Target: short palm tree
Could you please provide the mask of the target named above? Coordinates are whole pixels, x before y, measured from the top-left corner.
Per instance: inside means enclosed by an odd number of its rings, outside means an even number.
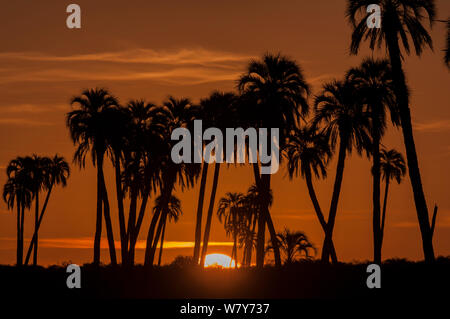
[[[400,125],[397,105],[394,92],[392,77],[392,72],[388,60],[374,60],[366,57],[359,67],[350,69],[346,74],[347,80],[354,85],[361,99],[361,103],[366,107],[370,117],[371,123],[370,131],[372,142],[370,151],[373,161],[373,167],[372,171],[373,179],[373,233],[374,263],[381,264],[381,215],[380,202],[381,198],[380,189],[381,185],[380,176],[380,146],[381,140],[385,132],[387,123],[386,118],[386,110],[389,110],[391,121],[396,126]]]
[[[427,0],[413,1],[409,0],[347,0],[347,17],[353,27],[351,46],[351,54],[357,54],[362,41],[368,40],[372,50],[385,44],[386,51],[389,56],[392,73],[393,89],[397,100],[407,158],[408,167],[421,234],[425,261],[431,261],[435,259],[432,241],[432,234],[426,200],[422,184],[414,138],[409,103],[409,93],[402,65],[403,54],[401,49],[401,45],[405,54],[410,54],[410,40],[414,48],[416,55],[420,56],[424,48],[428,47],[432,48],[432,38],[423,24],[428,20],[431,27],[435,18],[435,0]],[[381,14],[381,28],[368,28],[367,23],[368,14],[366,9],[369,4],[375,4],[380,6]]]
[[[40,168],[43,170],[43,187],[47,192],[43,205],[38,218],[33,236],[29,246],[25,261],[25,265],[27,265],[31,256],[31,252],[34,248],[37,260],[38,232],[41,224],[54,186],[58,185],[62,185],[64,188],[67,184],[67,180],[70,175],[70,170],[69,165],[64,158],[57,154],[52,158],[42,158],[41,162],[44,166]]]
[[[16,205],[17,212],[17,245],[16,266],[23,266],[24,222],[25,213],[24,212],[26,208],[30,208],[32,199],[32,190],[30,187],[30,183],[26,174],[20,174],[10,173],[12,168],[16,167],[17,162],[24,158],[18,158],[8,164],[7,171],[8,179],[3,188],[3,198],[7,205],[8,209],[14,210],[14,205]]]
[[[287,168],[290,179],[300,175],[305,179],[310,197],[314,207],[315,211],[324,233],[327,231],[327,223],[324,216],[315,192],[312,180],[313,172],[316,178],[326,178],[327,174],[327,165],[332,155],[329,143],[329,137],[323,132],[318,130],[313,126],[307,126],[303,128],[294,130],[289,137],[284,154],[287,159]],[[332,261],[337,263],[337,258],[333,242],[331,243],[330,252]]]
[[[283,232],[277,233],[277,239],[279,243],[279,247],[285,256],[284,264],[291,264],[297,260],[302,257],[307,259],[311,258],[310,251],[315,253],[315,249],[313,245],[308,238],[303,232],[299,231],[295,231],[293,232],[286,228]],[[270,242],[267,249],[272,250],[273,248]]]
[[[381,241],[380,246],[382,246],[383,239],[384,235],[386,211],[388,194],[389,189],[390,181],[395,179],[399,185],[403,178],[406,173],[406,167],[404,159],[401,153],[398,152],[394,149],[389,150],[381,149],[381,159],[380,166],[383,178],[385,182],[385,191],[383,205],[381,224]]]
[[[181,202],[176,196],[172,195],[170,198],[166,207],[162,206],[161,196],[155,200],[155,205],[154,210],[164,210],[164,217],[159,221],[162,226],[162,231],[160,239],[160,246],[158,262],[158,266],[160,266],[162,257],[163,247],[167,220],[177,222],[182,213]]]
[[[106,89],[99,88],[84,90],[79,96],[74,97],[71,101],[71,105],[77,108],[67,113],[66,124],[69,129],[71,138],[74,144],[78,146],[74,156],[74,162],[78,163],[80,167],[84,167],[87,153],[90,152],[94,166],[97,166],[97,203],[96,226],[94,241],[94,264],[98,265],[100,262],[100,246],[102,226],[102,215],[104,214],[107,233],[111,262],[115,266],[117,262],[111,220],[109,210],[109,205],[106,200],[106,187],[104,178],[103,167],[104,157],[108,147],[108,137],[114,129],[108,118],[109,112],[117,107],[118,103],[117,99],[109,93]],[[104,209],[102,214],[102,206],[103,205]]]
[[[234,193],[228,192],[224,197],[220,199],[217,214],[220,222],[223,223],[227,235],[231,235],[233,239],[233,246],[232,250],[231,259],[235,259],[235,265],[237,268],[237,251],[238,237],[240,232],[242,220],[242,203],[244,196],[242,193]]]
[[[335,179],[327,224],[327,230],[322,251],[322,261],[329,262],[332,241],[332,237],[337,211],[339,198],[344,170],[345,161],[347,153],[351,153],[354,147],[359,154],[370,145],[369,126],[370,128],[370,117],[359,102],[356,93],[355,87],[347,81],[335,81],[324,84],[321,94],[315,98],[315,112],[313,121],[313,125],[323,129],[325,134],[329,136],[332,149],[335,148],[337,140],[339,139],[339,146],[337,166]]]
[[[308,113],[309,107],[307,101],[310,88],[299,65],[293,60],[278,54],[265,54],[261,60],[254,60],[249,63],[247,70],[238,81],[238,88],[243,98],[242,118],[246,119],[245,126],[258,128],[279,128],[280,132],[279,148],[283,149],[285,137],[299,122],[302,117]],[[262,212],[259,216],[256,267],[263,267],[264,261],[265,229],[266,222],[268,227],[274,248],[275,264],[280,267],[281,260],[277,244],[275,228],[268,207],[268,201],[266,200],[261,203]],[[259,176],[259,165],[255,162],[253,169],[255,176],[255,181],[262,194],[270,194],[270,174]]]

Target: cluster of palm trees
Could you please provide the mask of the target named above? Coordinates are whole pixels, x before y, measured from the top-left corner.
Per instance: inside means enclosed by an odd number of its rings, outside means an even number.
[[[17,216],[17,266],[28,265],[31,254],[33,251],[33,265],[36,266],[38,257],[38,232],[44,216],[53,188],[57,185],[66,186],[70,171],[68,164],[63,157],[56,155],[52,158],[48,157],[42,157],[34,154],[33,156],[18,157],[10,161],[6,169],[7,177],[7,181],[4,186],[3,193],[3,198],[9,209],[13,210],[16,204]],[[35,204],[34,234],[30,242],[25,261],[23,261],[24,237],[24,230],[25,210],[31,208],[33,199]],[[46,192],[44,203],[40,211],[39,199],[41,192]]]
[[[224,129],[228,127],[256,128],[280,128],[279,146],[291,179],[299,175],[305,179],[314,209],[324,233],[321,258],[325,262],[337,262],[338,258],[333,241],[333,232],[338,213],[338,207],[347,156],[354,150],[359,154],[366,154],[372,162],[373,260],[380,264],[389,185],[394,177],[399,183],[406,172],[405,162],[400,152],[385,149],[382,141],[389,122],[402,129],[410,179],[421,233],[424,256],[427,261],[435,260],[432,242],[434,223],[430,221],[421,179],[412,128],[409,93],[402,64],[405,53],[410,54],[410,41],[419,56],[425,47],[432,47],[432,40],[423,24],[426,17],[432,24],[435,16],[434,1],[384,0],[347,0],[347,17],[353,28],[351,40],[351,53],[356,55],[362,42],[368,39],[371,50],[385,46],[387,59],[364,59],[360,65],[347,71],[343,78],[324,83],[319,94],[313,96],[300,66],[293,60],[279,54],[265,54],[260,60],[252,60],[237,81],[236,92],[215,92],[195,105],[190,99],[169,97],[160,105],[134,99],[123,106],[108,90],[102,88],[88,89],[72,99],[73,110],[68,113],[66,123],[76,148],[73,160],[84,168],[88,154],[97,170],[96,228],[94,239],[94,264],[100,264],[100,244],[103,220],[105,222],[111,263],[118,264],[111,218],[111,209],[103,169],[105,159],[109,159],[114,169],[122,265],[132,266],[135,262],[135,249],[138,237],[152,196],[155,202],[147,235],[144,265],[153,266],[158,245],[160,265],[167,220],[177,221],[182,212],[180,200],[174,195],[178,188],[182,190],[192,187],[200,179],[195,228],[193,259],[195,263],[203,264],[206,255],[220,174],[221,163],[214,163],[214,173],[210,195],[206,194],[209,163],[176,164],[171,160],[172,133],[178,126],[193,130],[194,119],[202,119],[204,126]],[[233,258],[237,258],[237,244],[244,248],[242,265],[250,265],[254,248],[256,252],[256,267],[263,267],[267,246],[272,249],[276,267],[281,265],[280,247],[283,241],[277,233],[270,212],[272,201],[271,174],[260,175],[260,163],[251,164],[254,175],[254,184],[246,194],[229,193],[219,201],[218,216],[224,223],[225,229],[233,238]],[[4,191],[10,207],[18,202],[18,248],[23,212],[39,189],[33,185],[30,192],[20,187],[21,176],[10,173],[12,191]],[[338,156],[328,216],[319,202],[313,186],[314,178],[326,178],[328,165],[334,155]],[[381,29],[368,29],[366,6],[374,2],[381,7],[382,20]],[[381,188],[382,178],[386,183],[383,205],[381,209]],[[209,200],[205,223],[203,213],[207,196]],[[269,244],[266,245],[266,229],[269,233]],[[34,248],[37,252],[37,228]]]

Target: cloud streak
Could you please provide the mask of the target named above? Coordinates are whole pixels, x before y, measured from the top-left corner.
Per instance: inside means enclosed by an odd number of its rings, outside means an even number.
[[[434,120],[436,121],[431,121],[423,123],[414,123],[414,127],[417,131],[424,132],[438,132],[449,131],[450,129],[450,120]]]
[[[194,85],[212,82],[235,80],[242,71],[245,62],[249,60],[251,56],[232,53],[199,49],[181,49],[177,51],[158,51],[147,49],[136,49],[124,51],[82,54],[66,56],[58,56],[41,53],[8,52],[0,54],[0,61],[8,62],[9,67],[0,70],[0,84],[23,82],[99,81],[134,81],[153,80],[169,84],[180,85],[190,84]],[[32,67],[24,67],[23,63],[31,63]]]

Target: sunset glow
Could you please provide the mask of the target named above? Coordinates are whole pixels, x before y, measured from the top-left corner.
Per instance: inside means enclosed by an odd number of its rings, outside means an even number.
[[[206,256],[205,260],[204,267],[216,267],[231,268],[235,266],[235,261],[231,259],[232,258],[224,254],[219,254],[215,253],[217,254],[210,254]]]

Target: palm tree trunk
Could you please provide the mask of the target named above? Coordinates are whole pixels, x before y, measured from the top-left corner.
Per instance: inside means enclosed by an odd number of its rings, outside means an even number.
[[[114,266],[117,265],[116,251],[115,248],[114,238],[111,219],[110,213],[110,209],[107,191],[103,173],[103,170],[101,170],[101,178],[103,198],[105,223],[108,243],[110,255],[111,264]]]
[[[33,262],[33,266],[37,266],[37,262],[38,242],[38,231],[39,211],[39,192],[38,189],[35,193],[35,228],[34,232],[36,235],[36,244],[34,245]]]
[[[121,250],[122,264],[127,264],[127,260],[128,242],[126,236],[125,220],[123,199],[123,195],[121,179],[120,160],[120,153],[117,151],[115,151],[114,156],[115,179],[116,185],[116,192],[118,208],[119,223],[119,227],[121,243]]]
[[[19,251],[20,261],[19,265],[22,266],[23,264],[23,256],[24,238],[24,216],[25,206],[23,203],[21,206],[21,211],[20,216],[21,214],[20,221],[20,246]]]
[[[306,181],[309,194],[314,207],[315,211],[320,223],[325,234],[327,230],[327,224],[317,198],[313,185],[312,180],[311,171],[307,170],[305,176]],[[333,241],[331,241],[330,246],[330,252],[331,258],[333,263],[337,263],[338,261]]]
[[[280,268],[281,264],[281,260],[279,248],[275,230],[272,219],[270,214],[268,205],[270,201],[265,200],[263,205],[260,209],[260,212],[258,222],[257,248],[256,251],[257,255],[256,259],[257,259],[256,263],[257,267],[262,268],[264,263],[264,256],[265,234],[265,226],[267,222],[269,232],[271,239],[274,252],[275,261],[275,265]],[[270,189],[270,174],[266,174],[262,178],[259,173],[259,167],[258,163],[253,163],[253,170],[255,177],[255,181],[259,189],[265,193],[269,193]]]
[[[126,245],[130,246],[127,252],[127,265],[129,266],[134,264],[134,258],[135,258],[134,254],[135,250],[133,245],[133,250],[131,247],[131,242],[134,235],[134,230],[136,222],[136,216],[137,202],[138,192],[136,183],[133,180],[132,184],[130,194],[131,192],[131,197],[129,209],[128,224],[128,229],[126,233]]]
[[[323,247],[321,261],[328,263],[330,255],[333,231],[337,212],[339,198],[343,176],[346,154],[346,146],[343,141],[348,140],[344,137],[340,137],[340,143],[338,159],[336,174],[329,214],[327,226],[327,230],[325,236]]]
[[[203,207],[205,192],[207,177],[207,173],[209,164],[205,162],[203,164],[201,180],[198,202],[197,211],[196,223],[195,234],[195,241],[193,257],[194,260],[197,264],[199,260],[200,251],[201,237],[202,219]]]
[[[39,230],[46,209],[54,184],[54,182],[52,182],[47,193],[45,201],[40,213],[39,219],[38,221],[37,230]],[[25,265],[28,265],[29,259],[31,255],[31,253],[38,239],[37,238],[37,234],[36,230],[35,230],[29,247],[27,253],[25,261]]]
[[[162,231],[163,226],[165,221],[167,217],[167,213],[165,209],[164,210],[161,215],[158,225],[158,226],[154,240],[152,244],[151,253],[150,251],[149,265],[153,265],[155,255],[157,246],[157,244],[159,241]]]
[[[392,32],[386,32],[386,39],[393,75],[394,90],[398,103],[404,141],[407,157],[408,170],[411,182],[419,225],[421,233],[423,249],[425,261],[430,262],[435,260],[428,210],[422,184],[415,145],[411,120],[411,115],[409,105],[409,95],[400,57],[400,52],[397,34]]]
[[[235,229],[233,237],[233,252],[234,258],[231,259],[234,260],[235,263],[234,268],[237,269],[237,262],[238,258],[237,253],[237,232]]]
[[[387,204],[388,193],[390,181],[388,175],[386,178],[386,182],[384,198],[382,215],[381,228],[380,245],[380,249],[381,249],[383,241],[384,235],[385,220]]]
[[[163,226],[161,237],[160,244],[160,248],[158,262],[158,266],[161,266],[161,262],[162,258],[163,247],[165,232],[167,221],[167,217],[164,221]]]
[[[264,255],[265,233],[265,212],[262,206],[258,205],[259,214],[258,215],[258,230],[257,234],[256,253],[256,268],[262,268],[264,264]],[[255,182],[259,190],[262,190],[262,184],[261,179],[259,173],[259,166],[257,162],[252,165],[255,178]]]
[[[156,225],[161,214],[161,210],[157,210],[154,214],[150,225],[147,237],[146,247],[145,254],[145,258],[144,265],[147,266],[152,266],[151,259],[151,253],[153,240],[155,231]]]
[[[210,200],[207,217],[206,221],[205,228],[201,257],[200,265],[204,265],[205,260],[207,251],[210,233],[212,218],[213,213],[214,209],[215,198],[217,190],[220,170],[220,163],[215,162],[215,167],[212,187]]]
[[[381,225],[380,202],[380,196],[381,198],[380,189],[380,147],[379,138],[375,132],[373,132],[373,172],[373,235],[374,263],[380,265],[381,263]],[[372,117],[374,122],[375,117]]]
[[[18,199],[17,200],[17,237],[16,260],[16,264],[17,266],[21,266],[22,264],[22,256],[23,256],[21,252],[21,208],[20,210],[21,205]]]
[[[128,230],[129,236],[129,246],[128,255],[129,263],[130,265],[134,265],[135,261],[135,248],[140,230],[145,213],[146,208],[150,194],[150,187],[151,186],[147,185],[142,200],[138,218],[136,224],[133,228]]]
[[[96,266],[100,264],[100,246],[101,240],[102,224],[103,214],[102,210],[103,198],[102,194],[103,194],[102,180],[101,177],[103,157],[98,151],[97,154],[97,201],[96,224],[96,228],[94,238],[94,251],[93,262]]]

